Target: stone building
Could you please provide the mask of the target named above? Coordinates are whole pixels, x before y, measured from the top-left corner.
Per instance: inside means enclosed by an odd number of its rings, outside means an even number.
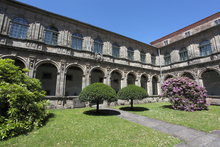
[[[92,83],[97,82],[102,82],[113,87],[116,91],[130,84],[135,84],[144,88],[148,91],[149,96],[156,97],[161,93],[160,85],[165,79],[176,76],[186,76],[195,80],[201,85],[206,86],[213,103],[218,102],[218,97],[220,94],[220,61],[220,38],[219,33],[220,13],[215,14],[196,23],[164,37],[153,42],[149,45],[145,43],[103,29],[62,16],[31,6],[12,0],[0,0],[0,58],[10,58],[15,60],[15,64],[23,68],[25,67],[29,69],[28,76],[40,79],[43,88],[47,93],[46,98],[51,101],[51,107],[58,108],[69,108],[86,106],[80,102],[77,97],[82,89]]]

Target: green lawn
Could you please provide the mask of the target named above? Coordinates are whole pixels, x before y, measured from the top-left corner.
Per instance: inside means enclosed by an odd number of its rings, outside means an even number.
[[[55,110],[50,110],[55,116],[49,120],[47,124],[41,128],[33,131],[26,135],[22,135],[8,140],[0,142],[0,146],[9,147],[52,147],[73,147],[71,146],[79,147],[90,146],[88,147],[98,146],[102,147],[109,146],[142,146],[157,147],[172,146],[181,142],[178,139],[142,126],[122,119],[114,115],[110,116],[101,116],[87,115],[82,113],[91,108],[84,108],[82,109]]]
[[[176,110],[169,108],[170,104],[171,103],[150,103],[146,104],[134,105],[137,107],[143,107],[148,109],[150,110],[140,111],[130,111],[130,112],[156,119],[161,120],[175,124],[177,124],[192,128],[203,131],[207,132],[215,130],[220,130],[220,106],[209,106],[209,110],[208,111],[204,110],[205,111],[188,112]],[[122,108],[126,106],[124,106],[119,106],[116,108]]]

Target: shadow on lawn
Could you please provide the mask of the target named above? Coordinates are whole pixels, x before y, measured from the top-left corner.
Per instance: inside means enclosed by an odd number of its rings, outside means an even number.
[[[90,110],[83,112],[83,113],[87,115],[98,116],[107,116],[120,115],[120,112],[119,112],[115,110],[99,110],[99,112],[96,112],[95,108],[94,110]]]
[[[133,107],[133,109],[130,108],[132,107],[122,107],[118,109],[121,109],[119,110],[128,111],[148,111],[150,109],[143,107]]]
[[[172,105],[164,105],[160,107],[168,109],[173,109]]]
[[[43,121],[43,126],[47,124],[48,123],[50,119],[55,117],[55,114],[53,113],[49,113]]]

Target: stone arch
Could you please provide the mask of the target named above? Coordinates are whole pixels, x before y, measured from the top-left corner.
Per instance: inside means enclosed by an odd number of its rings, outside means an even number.
[[[17,67],[18,65],[21,69],[29,67],[27,65],[27,64],[26,60],[24,58],[17,56],[5,55],[7,56],[3,56],[0,58],[4,59],[8,59],[6,58],[14,60],[16,62],[14,63]]]
[[[158,95],[158,83],[159,79],[158,76],[154,75],[153,77],[152,75],[152,95]]]
[[[217,70],[210,69],[205,70],[204,72],[202,72],[201,76],[203,83],[203,84],[207,91],[208,95],[220,96],[220,76],[219,72],[215,71]]]
[[[175,77],[175,76],[171,74],[168,74],[164,76],[164,81],[165,81],[171,78]]]
[[[193,80],[195,80],[196,79],[194,74],[190,72],[184,72],[179,76],[183,77],[187,77]]]
[[[65,69],[65,73],[67,73],[68,69],[73,66],[76,67],[80,68],[83,72],[83,74],[84,76],[86,72],[85,67],[84,67],[81,65],[73,63],[74,64],[71,64],[67,65]]]
[[[135,84],[135,82],[137,78],[136,74],[134,72],[131,72],[127,73],[127,77],[126,75],[127,79],[127,85],[134,84]]]
[[[65,79],[65,96],[78,96],[82,90],[82,86],[84,73],[82,68],[80,66],[73,64],[69,65],[71,66],[67,66],[66,70]]]
[[[46,95],[53,96],[57,95],[56,94],[56,90],[57,78],[58,70],[56,66],[50,62],[40,62],[42,63],[37,65],[39,66],[36,66],[36,78],[40,80],[41,81],[43,90],[47,91],[46,92]]]
[[[118,70],[113,70],[110,74],[111,88],[112,86],[113,90],[114,88],[117,93],[121,88],[122,73]]]
[[[143,87],[147,92],[148,88],[148,84],[147,86],[148,80],[148,75],[146,74],[141,74],[140,79],[142,89]]]
[[[202,75],[205,71],[210,70],[216,71],[219,75],[220,73],[220,71],[218,69],[212,68],[203,68],[205,69],[201,69],[198,75],[198,78],[201,79],[202,77]]]
[[[95,67],[91,69],[90,72],[90,84],[98,82],[104,83],[104,78],[105,80],[106,76],[104,69],[100,67]]]
[[[47,63],[49,63],[55,66],[59,74],[60,70],[58,63],[54,62],[56,61],[50,60],[40,60],[42,61],[38,61],[35,65],[35,70],[41,65]]]

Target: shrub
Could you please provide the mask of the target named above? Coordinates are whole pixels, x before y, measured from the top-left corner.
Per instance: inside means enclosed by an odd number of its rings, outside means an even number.
[[[117,93],[119,99],[128,100],[132,101],[131,102],[131,109],[133,109],[133,100],[137,99],[140,100],[147,97],[147,91],[144,89],[138,86],[134,85],[128,85],[128,86],[121,89],[118,93],[118,95]]]
[[[83,89],[79,96],[79,99],[84,102],[87,102],[96,103],[97,105],[96,111],[99,112],[99,103],[103,101],[103,100],[107,100],[109,102],[116,101],[117,99],[117,98],[115,90],[111,87],[102,83],[94,83],[88,86]]]
[[[196,82],[186,77],[183,77],[179,78],[173,78],[166,80],[162,86],[163,94],[163,96],[165,96],[169,98],[173,108],[175,109],[189,111],[204,110],[208,109],[208,105],[206,104],[207,92],[204,87],[199,86]]]
[[[25,132],[29,131],[35,127],[38,127],[42,125],[43,121],[47,115],[45,109],[46,101],[42,99],[45,95],[45,92],[41,90],[41,85],[39,80],[28,77],[25,73],[27,70],[22,70],[18,67],[13,64],[14,61],[9,59],[0,59],[0,125],[0,139],[4,139],[18,135]]]

